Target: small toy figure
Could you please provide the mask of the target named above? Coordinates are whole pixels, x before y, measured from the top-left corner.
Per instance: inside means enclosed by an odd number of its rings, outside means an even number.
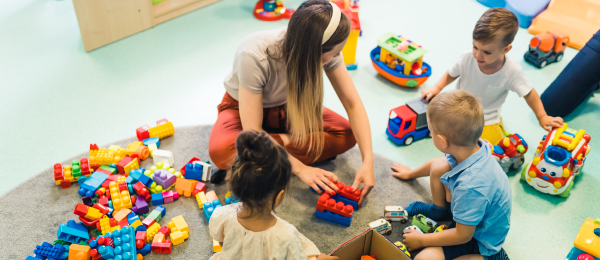
[[[403,230],[404,235],[405,234],[409,232],[408,231],[412,230],[418,232],[423,233],[420,228],[414,225],[412,225],[407,227]]]
[[[386,206],[384,209],[384,218],[385,220],[394,221],[399,221],[403,224],[406,223],[409,217],[407,211],[405,210],[400,206]]]
[[[378,38],[378,46],[371,51],[371,58],[373,65],[379,74],[398,85],[406,87],[418,87],[426,81],[431,75],[431,68],[427,63],[423,62],[423,55],[429,51],[404,37],[391,33],[387,33]]]
[[[374,230],[375,230],[381,234],[384,235],[390,235],[392,232],[392,227],[390,223],[384,219],[380,219],[369,223],[369,227]]]
[[[254,17],[260,20],[265,21],[276,21],[284,18],[286,19],[290,19],[295,10],[287,8],[283,5],[283,0],[259,0],[256,4],[253,11]]]
[[[398,241],[393,244],[395,245],[400,249],[408,256],[410,257],[411,256],[406,247],[402,242]]]
[[[498,144],[494,145],[489,145],[492,154],[502,168],[504,172],[512,171],[517,169],[523,165],[525,160],[525,154],[528,150],[528,146],[524,139],[520,135],[516,134],[511,134],[507,132],[505,135],[506,137],[501,140]]]
[[[559,62],[562,58],[566,47],[569,42],[569,36],[557,30],[551,30],[547,32],[538,34],[530,41],[529,50],[524,54],[524,59],[531,64],[539,68],[543,68],[547,65],[555,62]]]
[[[591,138],[583,129],[575,130],[567,127],[566,122],[561,128],[553,128],[548,134],[544,136],[538,147],[534,158],[531,163],[524,167],[521,176],[521,180],[526,182],[540,192],[566,197],[570,194],[571,189],[573,185],[574,177],[580,174],[588,153],[591,149],[589,145]]]
[[[437,224],[438,223],[434,221],[421,214],[417,214],[419,215],[413,217],[412,225],[416,226],[421,229],[424,233],[433,233]]]
[[[569,253],[565,260],[600,260],[600,218],[595,220],[591,219],[586,219],[583,224],[575,239],[573,248]]]
[[[395,108],[390,111],[388,125],[386,133],[392,142],[398,145],[410,145],[414,140],[418,140],[431,135],[428,128],[426,115],[427,105],[424,101],[419,98],[408,101],[405,106],[403,105]]]

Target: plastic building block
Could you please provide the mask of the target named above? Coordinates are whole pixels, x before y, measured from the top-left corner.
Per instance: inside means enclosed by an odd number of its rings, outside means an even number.
[[[167,226],[162,226],[158,231],[158,232],[163,234],[166,240],[166,238],[171,233],[171,229]]]
[[[137,160],[133,159],[130,157],[126,157],[122,159],[117,163],[117,168],[119,173],[122,174],[128,175],[130,171],[135,169],[139,168],[139,164],[138,164]]]
[[[158,148],[160,148],[160,144],[159,139],[158,137],[150,137],[152,138],[148,138],[143,140],[142,139],[143,145],[148,146],[151,144],[157,145],[155,146]]]
[[[184,232],[189,232],[189,227],[182,215],[180,215],[171,219],[171,221],[167,224],[170,229],[171,227],[171,232],[180,231]]]
[[[158,149],[153,152],[152,156],[154,161],[154,164],[157,165],[160,163],[164,165],[168,165],[169,167],[173,167],[174,165],[174,161],[172,152],[166,150],[162,150]]]
[[[180,171],[185,177],[185,169],[187,165],[187,163],[180,169]],[[188,163],[192,163],[196,161],[200,161],[200,159],[195,157],[193,157]]]
[[[128,145],[128,147],[125,151],[126,156],[131,156],[135,154],[142,160],[145,160],[149,155],[149,151],[148,147],[144,145],[142,141],[137,141]]]
[[[220,252],[222,251],[222,247],[219,242],[213,239],[213,249],[214,253]]]
[[[173,244],[173,245],[177,245],[183,243],[185,239],[189,238],[189,236],[188,232],[176,231],[177,232],[172,232],[170,235],[171,240]]]
[[[416,226],[421,229],[424,233],[432,233],[434,232],[437,225],[437,222],[428,218],[421,214],[417,214],[419,215],[413,217],[413,220],[411,224],[414,226]]]
[[[201,182],[198,182],[195,186],[195,187],[192,194],[195,197],[198,193],[202,192],[206,192],[206,184]]]
[[[317,203],[316,210],[323,212],[326,210],[330,211],[337,214],[350,218],[352,216],[353,210],[352,206],[348,205],[344,205],[344,203],[342,202],[337,202],[333,199],[332,199],[330,195],[326,193],[323,193],[319,199]]]
[[[115,247],[114,251],[115,255],[114,259],[134,259],[136,256],[136,249],[135,232],[134,228],[130,227],[124,227],[120,230],[117,230],[111,233],[107,233],[106,237],[107,236],[111,237],[114,241]]]
[[[34,251],[34,253],[37,257],[50,258],[60,259],[65,251],[64,247],[60,245],[54,246],[49,243],[45,242],[40,246],[38,245]]]
[[[84,204],[91,207],[94,203],[92,197],[90,196],[84,196],[82,199],[83,204]]]
[[[160,230],[160,225],[156,223],[155,223],[150,226],[149,226],[147,231],[146,232],[146,242],[147,244],[152,242],[154,238],[154,237],[158,232],[159,228]]]
[[[89,162],[92,167],[97,166],[104,165],[108,165],[119,162],[123,158],[125,157],[125,150],[116,145],[112,145],[109,149],[104,148],[100,148],[95,144],[90,144],[90,153]]]
[[[116,165],[112,164],[108,166],[107,165],[103,165],[99,167],[96,171],[101,172],[102,172],[108,175],[112,175],[117,174],[118,171],[117,170]]]
[[[114,210],[119,210],[124,208],[128,208],[128,209],[132,208],[132,204],[130,195],[128,189],[119,189],[117,182],[111,182],[109,186],[110,190],[110,192]],[[124,178],[123,180],[122,184],[123,182],[124,184]]]
[[[230,205],[228,204],[238,203],[241,201],[233,194],[229,191],[226,193],[225,200],[225,204]]]
[[[138,141],[142,141],[142,140],[150,138],[149,129],[151,128],[147,125],[144,125],[136,129],[136,135],[138,139]]]
[[[99,222],[100,226],[99,231],[103,232],[102,233],[102,235],[104,235],[109,232],[111,231],[111,226],[109,222],[110,222],[108,216],[104,216]]]
[[[146,256],[147,254],[151,252],[151,245],[149,244],[147,244],[143,246],[142,249],[138,249],[137,251],[139,255],[140,253],[142,256]]]
[[[154,171],[153,179],[154,181],[157,185],[161,185],[163,187],[169,187],[175,184],[176,180],[177,180],[176,176],[172,173],[166,170],[162,169],[158,169]]]
[[[327,211],[322,212],[317,210],[316,211],[316,218],[327,221],[335,223],[346,226],[350,226],[352,219],[352,217],[346,217]]]
[[[77,244],[82,241],[88,241],[89,237],[87,230],[87,228],[80,223],[76,223],[75,221],[71,220],[66,224],[61,224],[58,229],[57,234],[58,239],[61,240]]]
[[[357,189],[353,191],[352,187],[349,185],[344,186],[344,183],[342,182],[337,182],[336,184],[338,188],[339,188],[338,193],[339,194],[342,196],[352,200],[357,201],[360,199],[361,194],[361,190]]]
[[[146,243],[146,231],[137,231],[136,234],[135,238],[136,240],[136,247],[137,249],[141,249]]]
[[[182,178],[177,178],[176,180],[175,189],[179,195],[182,195],[186,197],[190,197],[194,191],[194,189],[199,182],[196,180],[190,180]]]
[[[122,221],[122,220],[127,218],[127,217],[131,212],[131,210],[126,208],[124,208],[114,213],[113,214],[113,218],[118,222]]]
[[[133,188],[137,194],[143,198],[147,201],[149,201],[151,200],[151,196],[145,185],[141,182],[138,182],[133,185]]]
[[[215,192],[216,191],[210,191],[206,193],[207,202],[208,201],[210,201],[211,202],[218,198]]]
[[[90,258],[90,252],[91,248],[88,246],[75,244],[71,244],[69,247],[69,260],[89,260]]]
[[[162,193],[156,193],[151,195],[152,197],[152,204],[155,206],[161,205],[165,202],[164,201]]]
[[[163,198],[163,202],[164,204],[171,203],[178,199],[179,198],[179,194],[175,192],[171,191],[166,191],[162,193]]]
[[[103,246],[105,245],[98,247],[98,251],[103,259],[114,259],[115,257],[114,247],[110,246]],[[109,234],[111,233],[106,233]]]
[[[188,163],[185,168],[185,170],[186,176],[185,174],[186,179],[190,179],[195,180],[202,181],[203,171],[202,166],[201,164],[189,163]]]
[[[160,125],[153,127],[148,130],[149,134],[149,137],[157,137],[160,139],[162,139],[166,137],[174,135],[174,127],[172,123],[173,122],[167,122]]]
[[[206,162],[197,161],[192,163],[197,164],[203,165],[202,166],[203,173],[202,176],[202,181],[210,181],[210,180],[212,173],[213,168],[211,164],[208,161]]]
[[[222,206],[219,200],[217,199],[215,199],[211,202],[206,202],[203,207],[203,212],[205,217],[208,223],[210,220],[210,218],[215,209]]]
[[[206,194],[204,192],[200,192],[195,195],[197,196],[195,196],[200,209],[202,209],[205,203],[208,202],[207,197],[206,199]]]
[[[28,257],[24,260],[41,260],[41,258],[39,258],[31,256],[26,256]]]
[[[109,175],[98,171],[94,173],[84,182],[85,183],[80,184],[80,189],[78,192],[80,196],[93,196],[95,191],[96,190],[101,186],[103,182],[107,179]]]
[[[151,244],[151,248],[153,253],[161,253],[170,254],[172,250],[172,242],[170,241],[164,241],[167,243],[153,243]]]
[[[165,241],[165,235],[163,233],[159,232],[158,231],[155,235],[153,240],[152,243],[164,243]]]
[[[135,205],[136,206],[132,207],[132,211],[133,211],[137,214],[144,214],[149,212],[149,207],[147,202],[142,198],[138,198],[136,201]]]

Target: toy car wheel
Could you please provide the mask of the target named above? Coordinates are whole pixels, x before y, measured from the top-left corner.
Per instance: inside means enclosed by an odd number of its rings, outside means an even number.
[[[386,235],[391,235],[392,231],[388,231],[387,230]]]
[[[544,68],[547,64],[547,61],[545,60],[540,63],[540,68]]]
[[[564,197],[568,197],[572,188],[574,180],[571,180],[570,184],[569,185],[565,191],[564,191],[560,194],[557,196]]]
[[[521,176],[521,181],[526,181],[526,172],[528,168],[528,164],[526,165],[525,165],[522,171]]]
[[[404,141],[404,145],[409,145],[413,142],[414,138],[411,136],[407,137]]]
[[[559,53],[561,54],[558,54],[556,58],[556,62],[557,62],[561,61],[563,57],[563,53]]]
[[[60,184],[60,187],[63,189],[67,189],[71,187],[71,182],[68,180],[62,180]]]
[[[403,225],[404,224],[408,221],[405,219],[400,221]]]

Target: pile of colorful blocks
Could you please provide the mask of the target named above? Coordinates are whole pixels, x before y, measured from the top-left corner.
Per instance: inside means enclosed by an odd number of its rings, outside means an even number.
[[[209,162],[203,162],[194,157],[177,172],[174,167],[173,154],[169,151],[160,149],[160,139],[174,135],[174,125],[166,119],[158,120],[156,127],[143,126],[135,130],[138,140],[123,148],[117,145],[112,145],[107,149],[91,143],[89,157],[74,161],[69,165],[54,164],[54,182],[63,189],[67,189],[76,181],[79,185],[78,193],[82,198],[81,202],[76,203],[73,213],[78,216],[79,222],[71,220],[58,226],[57,239],[52,243],[44,242],[34,250],[35,257],[29,256],[27,260],[40,259],[61,259],[90,260],[135,259],[140,260],[150,253],[170,254],[173,246],[183,243],[189,236],[189,228],[183,216],[176,216],[165,225],[159,224],[166,215],[166,208],[161,205],[175,202],[181,196],[196,198],[208,221],[214,209],[222,206],[214,191],[206,192],[206,184],[200,181],[209,181],[213,169]],[[141,161],[153,157],[154,165],[147,169],[140,167]],[[236,198],[228,193],[226,203],[238,202]],[[221,251],[218,242],[213,241],[215,252]]]

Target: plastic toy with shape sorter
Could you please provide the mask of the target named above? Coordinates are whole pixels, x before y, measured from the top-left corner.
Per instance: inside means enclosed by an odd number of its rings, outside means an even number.
[[[548,134],[543,137],[531,163],[525,166],[521,174],[521,179],[540,192],[566,197],[570,194],[575,177],[580,174],[584,165],[587,155],[591,148],[589,145],[591,138],[583,129],[577,130],[568,128],[566,122],[561,128],[553,128]]]
[[[339,224],[347,226],[350,226],[352,219],[352,214],[354,210],[352,206],[346,205],[342,202],[336,202],[328,193],[323,193],[320,197],[317,203],[316,210],[316,218]]]
[[[518,134],[505,133],[506,137],[501,140],[498,144],[494,145],[489,145],[493,156],[500,165],[505,173],[520,168],[524,164],[525,158],[525,154],[528,150],[528,146],[524,139]]]
[[[411,225],[416,226],[421,229],[424,233],[432,233],[434,232],[437,225],[437,222],[421,214],[417,214],[419,215],[414,216]]]
[[[414,140],[418,140],[430,136],[432,135],[428,128],[426,113],[427,107],[429,105],[419,98],[408,101],[405,106],[403,105],[390,110],[389,117],[388,126],[385,132],[392,142],[398,145],[410,145]]]
[[[136,135],[139,141],[153,137],[157,137],[160,139],[170,136],[174,135],[174,128],[173,124],[166,119],[162,119],[157,121],[157,126],[151,128],[147,125],[145,125],[136,129]]]
[[[418,44],[411,41],[402,36],[398,36],[392,33],[387,33],[378,38],[378,46],[371,51],[371,58],[373,65],[379,74],[396,84],[406,87],[418,87],[426,81],[431,75],[432,69],[427,63],[423,62],[423,55],[428,52]]]
[[[276,21],[284,18],[286,19],[290,19],[295,10],[287,8],[283,5],[283,0],[259,0],[256,4],[253,11],[254,17],[260,20],[265,21]]]
[[[524,59],[531,64],[539,68],[543,68],[547,65],[561,60],[564,54],[565,49],[570,40],[569,36],[557,30],[551,30],[544,33],[540,33],[536,35],[531,39],[528,51],[524,55]]]
[[[586,219],[580,229],[574,242],[574,245],[570,252],[565,260],[600,260],[600,218],[595,220],[591,219]]]

